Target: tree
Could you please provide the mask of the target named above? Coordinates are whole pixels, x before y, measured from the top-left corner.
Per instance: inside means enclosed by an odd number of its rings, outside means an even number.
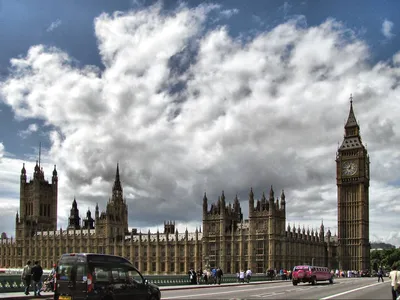
[[[371,265],[372,265],[374,270],[377,271],[379,267],[383,267],[385,269],[390,269],[394,265],[398,265],[396,266],[400,267],[400,249],[395,249],[391,248],[393,249],[375,250],[371,251],[370,255]]]

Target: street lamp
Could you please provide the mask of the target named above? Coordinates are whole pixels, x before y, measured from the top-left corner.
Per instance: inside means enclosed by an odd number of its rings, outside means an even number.
[[[314,266],[314,262],[315,258],[313,256],[311,265]]]

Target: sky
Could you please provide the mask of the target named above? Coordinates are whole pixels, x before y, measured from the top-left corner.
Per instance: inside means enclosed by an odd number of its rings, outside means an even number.
[[[238,194],[245,219],[248,215],[248,194],[251,186],[257,199],[273,185],[276,195],[285,190],[288,224],[316,230],[322,222],[334,235],[337,231],[337,196],[335,158],[338,144],[342,142],[352,94],[354,111],[361,130],[362,140],[370,155],[370,240],[400,245],[398,224],[400,189],[400,129],[397,119],[400,114],[400,3],[396,1],[221,1],[67,1],[40,0],[24,1],[2,0],[0,4],[0,177],[1,231],[14,236],[15,215],[19,208],[19,176],[24,162],[28,176],[32,177],[41,142],[41,160],[46,178],[51,179],[53,165],[57,165],[59,180],[58,226],[65,229],[72,202],[75,196],[82,216],[97,203],[103,211],[110,196],[117,163],[129,211],[129,226],[144,231],[162,229],[165,220],[174,220],[179,230],[193,231],[202,224],[202,199],[205,191],[210,203],[216,202],[222,190],[230,203]]]

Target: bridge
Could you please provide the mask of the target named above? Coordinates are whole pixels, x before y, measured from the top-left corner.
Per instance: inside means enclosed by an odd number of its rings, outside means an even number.
[[[176,285],[160,285],[162,300],[173,299],[229,299],[233,300],[246,299],[317,299],[323,300],[334,299],[391,299],[391,288],[389,279],[379,283],[376,277],[358,278],[344,278],[336,279],[334,284],[320,282],[315,285],[305,284],[301,284],[294,287],[290,281],[280,280],[263,280],[254,276],[251,283],[228,282],[228,278],[220,285],[208,285],[204,284],[194,285],[189,285],[187,280],[184,285],[181,280],[185,280],[176,278]],[[15,299],[30,299],[34,296],[26,296],[20,291],[0,293],[0,298]],[[52,299],[52,293],[43,293],[43,299]],[[236,279],[234,275],[227,277]],[[159,280],[168,280],[160,278]]]

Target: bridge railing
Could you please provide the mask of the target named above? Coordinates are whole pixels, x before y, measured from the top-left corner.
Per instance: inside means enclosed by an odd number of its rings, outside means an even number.
[[[188,275],[146,275],[144,276],[149,282],[159,286],[172,286],[191,285],[190,280]],[[11,275],[7,274],[5,275],[1,274],[0,277],[0,293],[9,292],[16,292],[20,291],[23,292],[25,287],[24,283],[21,280],[21,275]],[[239,282],[235,274],[225,274],[222,278],[222,283],[232,283]],[[272,279],[264,274],[253,274],[251,281],[270,281],[274,279]],[[200,284],[205,285],[205,281],[201,277]],[[48,277],[44,276],[43,281]]]

